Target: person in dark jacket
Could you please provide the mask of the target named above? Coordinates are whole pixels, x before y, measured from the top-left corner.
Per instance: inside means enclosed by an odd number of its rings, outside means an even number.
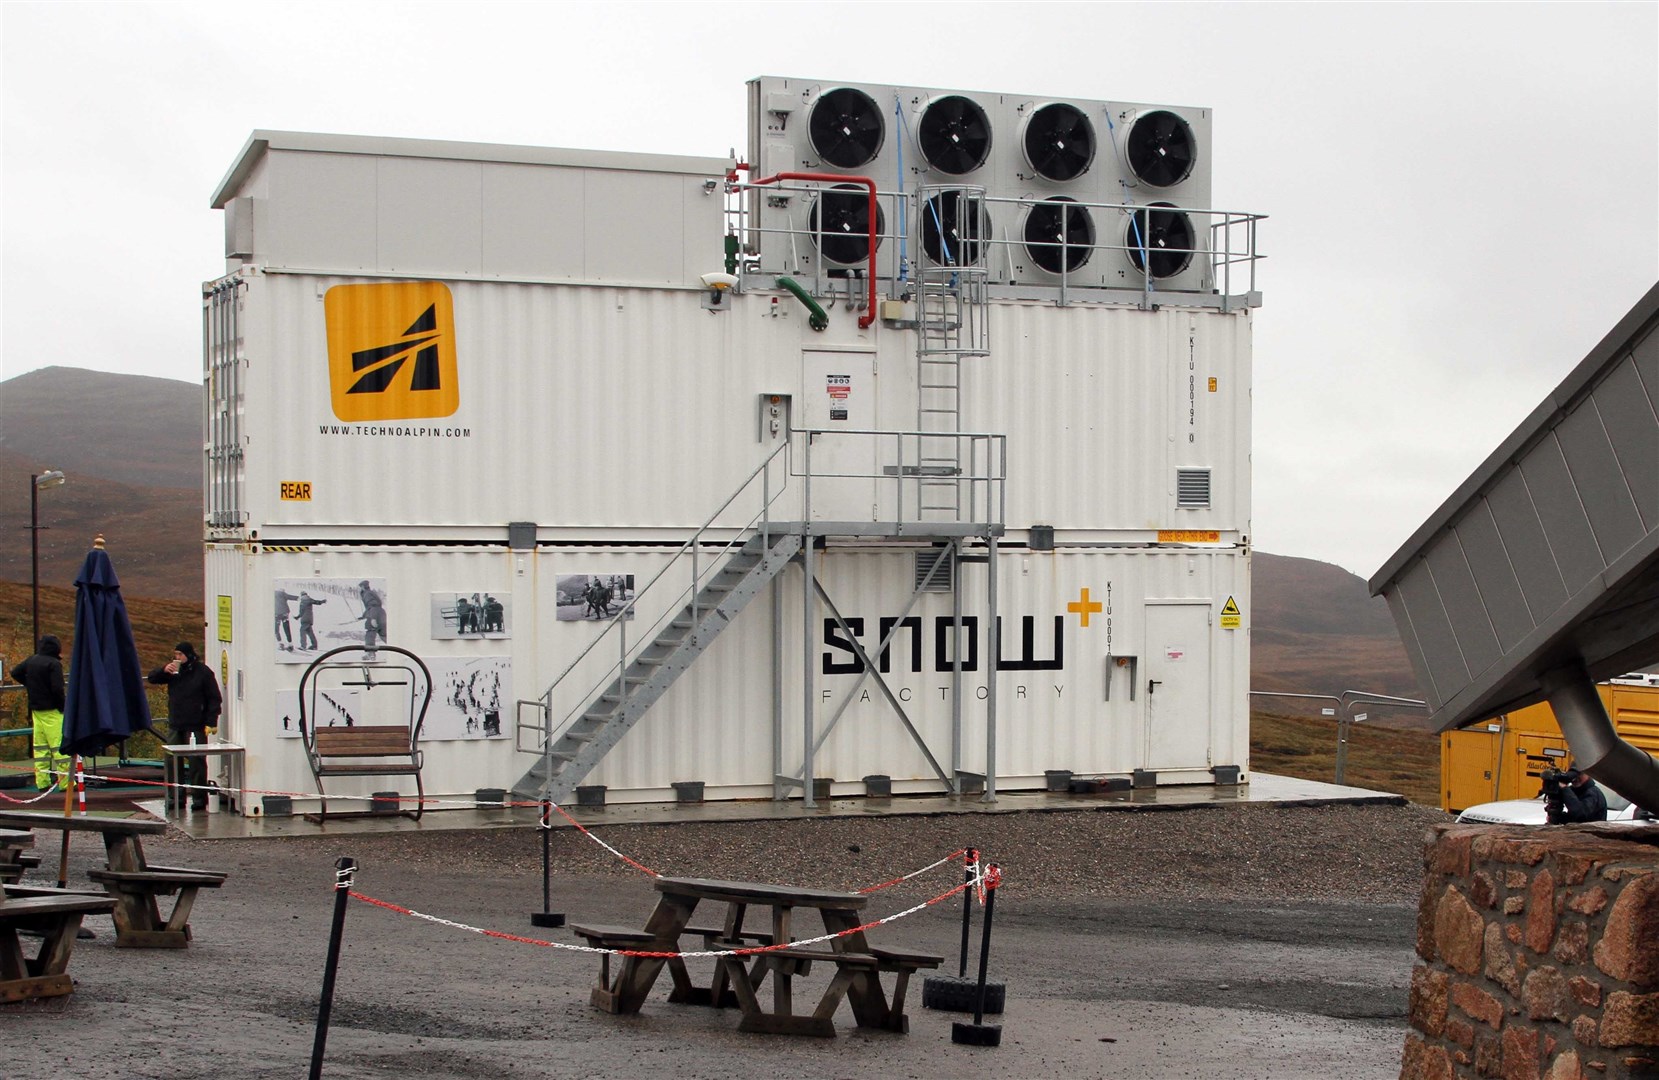
[[[1568,769],[1566,779],[1560,790],[1561,810],[1559,822],[1552,817],[1551,823],[1575,823],[1607,820],[1608,808],[1605,796],[1599,787],[1588,774],[1577,769]]]
[[[168,686],[169,721],[173,743],[180,744],[194,742],[199,745],[206,744],[208,731],[217,728],[222,706],[222,696],[212,669],[200,662],[191,642],[180,642],[176,647],[172,661],[148,674],[149,683]],[[187,761],[187,783],[191,788],[193,810],[205,810],[207,806],[206,761],[201,757],[189,757]]]
[[[11,678],[25,687],[32,722],[35,782],[38,790],[45,791],[58,779],[68,774],[68,760],[58,749],[61,743],[65,697],[64,673],[61,658],[61,645],[57,637],[45,634],[39,641],[37,654],[12,667]]]

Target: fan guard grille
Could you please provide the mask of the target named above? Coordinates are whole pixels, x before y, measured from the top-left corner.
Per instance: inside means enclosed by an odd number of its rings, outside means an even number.
[[[1064,102],[1045,105],[1034,112],[1025,126],[1023,144],[1026,159],[1038,174],[1051,181],[1065,182],[1075,179],[1088,171],[1095,155],[1096,141],[1093,125],[1085,114],[1075,106]]]
[[[934,168],[952,175],[962,175],[981,167],[988,158],[991,147],[991,129],[989,120],[983,108],[971,99],[958,95],[951,95],[934,100],[927,105],[917,125],[917,137],[923,157]]]
[[[844,169],[860,168],[876,158],[884,142],[885,130],[884,118],[878,106],[868,94],[853,88],[843,87],[824,92],[813,105],[808,120],[808,135],[813,148],[825,164]]]
[[[1170,187],[1183,181],[1192,173],[1197,157],[1196,141],[1190,126],[1183,118],[1169,111],[1159,110],[1142,115],[1132,126],[1126,141],[1126,158],[1136,177],[1153,186]]]
[[[945,191],[928,199],[922,207],[922,248],[932,263],[943,266],[974,266],[981,261],[984,245],[982,241],[991,235],[991,221],[981,199],[961,191]]]
[[[1074,272],[1084,266],[1092,256],[1095,234],[1092,217],[1088,209],[1066,196],[1055,196],[1031,207],[1025,220],[1024,241],[1028,256],[1042,269],[1053,274]]]
[[[1150,276],[1157,280],[1180,274],[1191,262],[1195,247],[1195,236],[1190,216],[1170,203],[1153,203],[1132,212],[1126,228],[1125,243],[1131,261],[1137,270],[1146,270],[1145,263],[1150,262]]]
[[[842,184],[826,190],[814,201],[809,212],[809,228],[814,243],[827,261],[846,265],[854,265],[866,262],[870,254],[869,231],[869,202],[867,190],[856,185]],[[876,243],[878,250],[885,230],[885,216],[879,203],[876,209]]]

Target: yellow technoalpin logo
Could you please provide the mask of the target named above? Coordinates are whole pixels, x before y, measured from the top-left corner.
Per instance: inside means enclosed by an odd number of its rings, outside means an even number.
[[[333,413],[342,421],[354,422],[451,416],[460,406],[452,295],[442,282],[394,282],[334,286],[327,291],[324,300]]]

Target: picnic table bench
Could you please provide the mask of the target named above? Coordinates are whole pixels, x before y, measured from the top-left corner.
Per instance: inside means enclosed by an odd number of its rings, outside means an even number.
[[[166,822],[145,819],[55,815],[50,813],[0,811],[0,828],[22,826],[73,832],[96,832],[102,836],[106,851],[106,868],[89,870],[88,876],[102,885],[113,903],[112,916],[117,934],[117,947],[186,948],[192,936],[188,918],[200,888],[220,888],[228,875],[212,871],[147,864],[143,854],[141,836],[165,834]],[[179,894],[171,913],[163,918],[157,897]]]
[[[0,894],[0,1002],[12,1002],[71,994],[74,983],[66,971],[83,917],[89,914],[108,914],[117,902],[108,896],[48,889],[7,886]],[[32,956],[24,949],[21,934],[26,932],[40,937],[39,949]]]
[[[40,856],[26,850],[34,845],[33,833],[26,830],[0,830],[0,884],[14,884],[19,882],[26,869],[38,867],[41,861]]]
[[[706,989],[692,984],[681,957],[624,956],[613,978],[609,954],[602,956],[599,981],[590,997],[594,1006],[612,1013],[638,1013],[662,967],[668,966],[674,983],[669,1002],[720,1005],[735,1003],[743,1012],[739,1031],[835,1036],[833,1017],[843,999],[850,1002],[858,1027],[904,1032],[909,1028],[903,1005],[910,974],[919,968],[940,966],[941,956],[872,948],[859,928],[858,914],[869,899],[862,894],[705,879],[657,878],[658,904],[643,928],[575,924],[570,929],[596,947],[624,951],[678,953],[681,935],[700,934],[709,951],[733,950],[733,954],[717,957],[713,984]],[[738,952],[791,941],[791,918],[794,908],[816,909],[832,938],[820,948],[791,948],[757,952]],[[809,1014],[795,1011],[792,981],[811,972],[812,962],[834,964],[835,974]],[[720,927],[690,927],[690,916],[702,900],[726,904],[725,919]],[[744,931],[742,922],[750,905],[770,908],[771,924],[769,931]],[[879,979],[882,973],[897,973],[893,996],[888,998]],[[770,1008],[762,1002],[758,989],[769,976],[772,983]]]

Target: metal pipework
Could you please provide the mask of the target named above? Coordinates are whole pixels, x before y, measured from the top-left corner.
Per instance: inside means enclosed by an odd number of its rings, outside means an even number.
[[[1574,663],[1545,673],[1538,679],[1571,751],[1575,765],[1648,812],[1659,815],[1659,760],[1618,736],[1592,679],[1581,663]]]
[[[824,310],[810,295],[805,288],[792,278],[787,276],[777,276],[776,285],[788,291],[809,311],[809,325],[813,331],[823,331],[828,326],[828,317]]]

